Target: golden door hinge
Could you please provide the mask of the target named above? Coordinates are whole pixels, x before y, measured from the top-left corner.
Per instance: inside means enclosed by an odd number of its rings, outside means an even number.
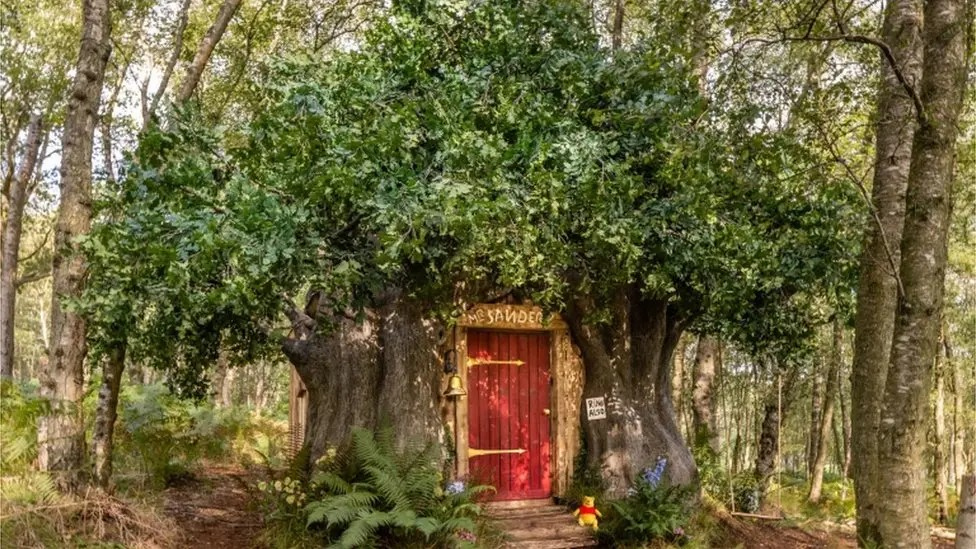
[[[527,451],[524,449],[513,449],[495,450],[481,449],[469,448],[468,453],[468,457],[470,458],[487,455],[506,454],[522,454]]]
[[[511,365],[520,366],[525,364],[525,362],[521,360],[496,360],[472,357],[468,357],[467,362],[467,366],[470,368],[479,365],[486,365],[490,364],[501,365]]]

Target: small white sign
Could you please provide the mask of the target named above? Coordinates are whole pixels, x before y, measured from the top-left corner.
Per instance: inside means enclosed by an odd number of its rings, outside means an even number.
[[[594,398],[586,398],[587,415],[587,419],[591,421],[598,419],[606,419],[606,406],[604,397],[598,397]]]

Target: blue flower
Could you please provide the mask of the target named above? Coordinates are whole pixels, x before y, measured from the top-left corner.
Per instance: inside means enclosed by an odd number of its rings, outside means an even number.
[[[644,470],[641,476],[642,480],[653,488],[657,488],[662,480],[667,463],[667,458],[661,455],[657,460],[655,467],[652,469],[649,468]]]
[[[448,494],[455,495],[462,493],[465,489],[465,485],[463,481],[457,480],[448,484],[444,491]]]

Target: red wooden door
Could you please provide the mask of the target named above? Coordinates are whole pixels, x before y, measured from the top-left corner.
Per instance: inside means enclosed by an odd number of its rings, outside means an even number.
[[[549,338],[548,333],[507,332],[468,330],[469,468],[475,482],[493,485],[498,489],[493,499],[502,500],[542,498],[551,496],[550,461],[550,381]]]

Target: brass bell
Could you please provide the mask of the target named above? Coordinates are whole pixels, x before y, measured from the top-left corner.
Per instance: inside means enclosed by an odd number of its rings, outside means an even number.
[[[462,380],[458,374],[454,374],[450,377],[447,390],[443,393],[445,397],[452,398],[464,396],[467,394],[462,385]]]

